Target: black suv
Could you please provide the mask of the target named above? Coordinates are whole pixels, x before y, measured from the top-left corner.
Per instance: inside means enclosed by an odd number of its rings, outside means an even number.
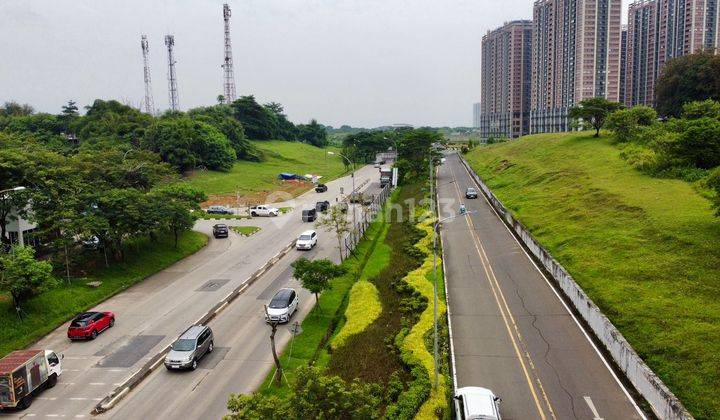
[[[213,236],[216,238],[220,238],[222,237],[227,238],[229,234],[229,230],[227,225],[223,224],[215,224],[213,227]]]
[[[310,209],[306,209],[302,211],[302,221],[305,222],[312,222],[316,220],[317,216],[317,210],[314,208]]]
[[[317,184],[316,188],[315,186],[315,191],[318,193],[322,193],[327,191],[328,189],[328,187],[324,184]]]
[[[329,206],[329,201],[318,201],[316,204],[316,210],[319,212],[324,212],[328,210]]]

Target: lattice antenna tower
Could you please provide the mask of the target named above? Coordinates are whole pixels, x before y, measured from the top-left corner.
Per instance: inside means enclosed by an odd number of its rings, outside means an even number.
[[[236,98],[236,94],[233,64],[230,31],[230,23],[231,11],[229,6],[227,3],[223,5],[224,33],[224,62],[222,65],[224,75],[223,78],[223,82],[225,102],[228,104],[232,103]]]
[[[141,35],[141,44],[144,68],[144,81],[145,97],[144,101],[145,111],[149,114],[154,114],[154,103],[151,84],[151,77],[149,67],[149,57],[148,59],[149,47],[147,37],[146,35]]]
[[[173,50],[175,44],[173,35],[165,35],[165,45],[167,46],[168,60],[168,88],[170,109],[176,112],[179,108],[179,102],[177,80],[175,66],[176,63]]]

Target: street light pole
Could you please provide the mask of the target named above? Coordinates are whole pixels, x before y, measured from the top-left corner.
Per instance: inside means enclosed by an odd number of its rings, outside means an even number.
[[[337,154],[341,156],[344,159],[351,165],[352,169],[351,175],[352,183],[352,187],[351,198],[355,192],[355,166],[354,162],[349,159],[348,157],[343,154],[338,152]],[[355,230],[357,225],[356,218],[356,210],[357,209],[353,208],[353,230]],[[336,154],[333,152],[327,151],[326,154]]]

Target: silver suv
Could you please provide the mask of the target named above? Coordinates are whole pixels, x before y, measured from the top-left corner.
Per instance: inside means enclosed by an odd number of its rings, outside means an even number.
[[[198,325],[193,325],[180,335],[180,336],[172,345],[170,352],[166,356],[164,362],[165,366],[168,370],[183,369],[188,369],[195,370],[199,361],[204,355],[213,351],[214,345],[214,339],[212,331],[208,326]]]

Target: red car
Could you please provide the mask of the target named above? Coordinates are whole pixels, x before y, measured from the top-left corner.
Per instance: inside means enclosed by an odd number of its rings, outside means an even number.
[[[86,312],[78,315],[71,322],[67,334],[69,339],[95,339],[99,333],[105,330],[105,329],[113,327],[116,318],[112,312]]]

